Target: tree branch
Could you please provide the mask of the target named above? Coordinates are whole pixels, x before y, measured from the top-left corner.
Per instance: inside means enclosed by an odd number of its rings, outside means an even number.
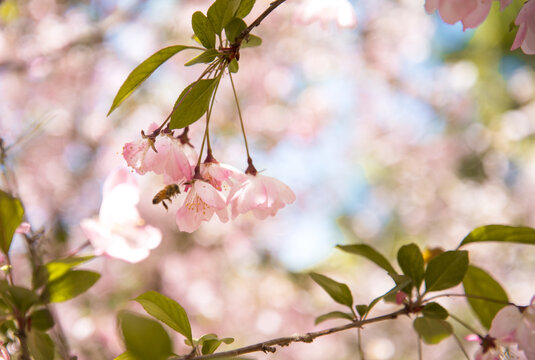
[[[315,332],[310,332],[303,335],[298,335],[273,339],[233,350],[207,355],[192,357],[186,356],[171,358],[173,360],[209,360],[234,357],[249,353],[261,351],[265,353],[269,352],[274,353],[276,350],[276,346],[282,347],[290,345],[291,343],[300,342],[311,343],[315,339],[319,337],[355,328],[360,328],[364,325],[388,320],[395,319],[400,315],[408,315],[408,309],[400,309],[398,311],[388,314],[369,319],[357,320],[345,325],[331,328]]]
[[[287,0],[277,0],[272,2],[268,8],[256,19],[244,30],[241,33],[234,41],[232,47],[238,48],[243,40],[247,38],[252,30],[256,27],[260,25],[260,24],[273,10],[286,1]]]

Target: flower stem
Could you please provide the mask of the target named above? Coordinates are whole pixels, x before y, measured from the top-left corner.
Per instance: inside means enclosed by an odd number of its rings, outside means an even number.
[[[215,74],[214,78],[218,78],[211,101],[208,109],[206,113],[206,126],[204,135],[200,150],[197,166],[198,168],[200,165],[205,143],[207,144],[207,151],[209,155],[212,152],[209,135],[209,124],[217,92],[223,72],[222,69],[220,72]]]
[[[251,165],[252,161],[249,150],[248,143],[245,130],[240,106],[237,94],[233,80],[231,72],[229,72],[229,76],[231,83],[237,107],[242,132],[244,139],[248,162]]]
[[[473,333],[481,337],[481,336],[478,331],[477,331],[472,327],[454,315],[450,313],[449,316],[467,329]]]

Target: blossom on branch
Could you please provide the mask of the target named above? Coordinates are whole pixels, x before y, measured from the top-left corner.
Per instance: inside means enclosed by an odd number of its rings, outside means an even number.
[[[320,0],[303,0],[296,12],[295,20],[300,23],[305,24],[309,24],[313,22],[321,22],[322,27],[326,27],[331,21],[335,21],[339,28],[354,28],[357,23],[357,18],[353,6],[346,0],[332,0],[328,1]]]
[[[158,174],[163,174],[165,183],[177,183],[183,181],[188,181],[192,179],[194,166],[197,159],[197,155],[195,151],[189,144],[185,143],[169,134],[164,134],[159,137],[155,143],[156,153],[150,155],[151,170]]]
[[[94,248],[97,255],[106,255],[133,263],[139,262],[147,257],[150,251],[160,244],[162,236],[159,229],[145,224],[136,207],[139,200],[139,190],[134,177],[127,169],[119,169],[107,177],[103,190],[103,198],[99,213],[98,219],[84,219],[80,224],[83,231]]]
[[[519,26],[519,28],[512,46],[510,50],[514,50],[520,47],[525,54],[529,54],[531,55],[535,54],[535,0],[529,0],[522,8],[519,13],[514,23]]]
[[[152,165],[151,161],[155,159],[151,151],[155,153],[154,140],[151,136],[145,136],[142,131],[142,139],[134,142],[129,142],[124,145],[122,154],[128,165],[134,169],[138,173],[142,175],[152,170]],[[157,123],[152,123],[149,127],[149,133],[155,131],[158,127]]]
[[[489,13],[492,4],[492,0],[426,0],[425,5],[426,12],[430,14],[435,11],[438,10],[440,16],[445,23],[452,24],[461,21],[463,25],[463,30],[470,28],[474,28],[480,25],[485,20]],[[511,0],[500,0],[502,10],[513,1]]]

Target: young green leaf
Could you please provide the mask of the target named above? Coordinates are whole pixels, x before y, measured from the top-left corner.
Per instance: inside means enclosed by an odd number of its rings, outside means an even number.
[[[100,274],[92,271],[82,270],[70,270],[58,278],[48,283],[44,295],[47,300],[51,302],[61,302],[69,300],[85,292],[95,284],[100,279]]]
[[[350,308],[352,308],[353,302],[353,298],[351,293],[347,285],[336,281],[326,276],[320,274],[314,273],[310,273],[311,278],[327,292],[333,300],[340,304],[348,306]]]
[[[229,64],[229,71],[232,73],[237,73],[239,70],[239,65],[237,60],[236,59],[232,59],[232,60]]]
[[[453,333],[453,328],[447,321],[439,319],[429,318],[430,317],[420,317],[414,320],[413,325],[414,328],[425,343],[430,344],[437,344],[448,337]]]
[[[171,129],[182,128],[191,124],[198,120],[207,110],[213,93],[219,79],[218,77],[213,79],[203,79],[191,84],[183,90],[176,102],[174,111],[171,117],[170,126]]]
[[[354,321],[354,317],[352,313],[349,313],[337,311],[333,311],[320,316],[315,319],[315,325],[317,325],[322,322],[333,319],[345,319],[350,321]]]
[[[185,311],[177,302],[161,294],[154,291],[149,291],[139,296],[134,300],[141,304],[146,311],[152,316],[161,321],[179,333],[183,335],[192,342],[192,335],[189,320]]]
[[[215,48],[216,42],[215,32],[214,31],[211,24],[206,16],[202,12],[198,11],[192,15],[192,29],[202,45],[206,48],[209,49]]]
[[[500,225],[487,225],[475,229],[463,239],[459,246],[460,247],[470,243],[485,242],[497,242],[514,243],[535,245],[535,229],[528,227],[520,227]]]
[[[467,300],[480,322],[486,329],[490,328],[492,321],[499,310],[503,308],[509,300],[505,291],[499,283],[486,272],[483,269],[470,265],[466,274],[463,280],[463,285],[465,294],[480,297],[480,299],[467,296]]]
[[[128,312],[124,311],[118,314],[120,326],[127,351],[130,354],[137,360],[162,360],[166,359],[173,353],[172,344],[169,336],[161,324],[151,319]]]
[[[448,311],[443,307],[439,304],[435,302],[431,302],[431,303],[426,304],[422,310],[422,315],[423,313],[424,317],[436,319],[440,319],[445,320],[449,315]]]
[[[468,252],[464,251],[449,251],[441,254],[431,260],[427,266],[425,274],[426,293],[432,291],[437,291],[447,289],[458,285],[463,279],[468,268]]]
[[[254,6],[256,0],[241,0],[240,4],[236,12],[235,16],[239,18],[243,18],[248,15]]]
[[[86,256],[82,257],[74,257],[62,259],[55,260],[46,264],[45,267],[48,276],[47,280],[50,282],[55,280],[62,276],[74,267],[79,265],[90,260],[94,259],[94,256]]]
[[[247,38],[243,40],[242,45],[241,43],[241,48],[246,48],[257,47],[261,45],[262,43],[262,39],[259,37],[255,35],[249,34]]]
[[[212,25],[213,29],[217,35],[220,35],[224,27],[233,19],[240,4],[240,0],[216,0],[210,7],[207,12],[208,19]]]
[[[45,308],[34,311],[31,315],[31,324],[32,328],[39,329],[37,330],[45,331],[49,329],[54,326],[54,320],[49,310]]]
[[[179,45],[172,46],[161,49],[152,55],[135,68],[128,76],[124,83],[123,83],[115,97],[107,115],[109,116],[125,99],[129,97],[138,86],[144,81],[161,65],[170,58],[180,51],[187,49],[195,49],[195,47]]]
[[[418,288],[419,288],[421,284],[424,277],[424,260],[421,252],[416,244],[412,243],[412,244],[405,245],[400,248],[397,255],[398,263],[402,270],[404,274],[411,278],[413,280],[413,284]]]
[[[211,63],[216,57],[219,53],[217,50],[213,49],[208,49],[199,55],[185,63],[185,66],[189,66],[200,63]]]
[[[355,308],[356,309],[358,314],[362,317],[368,313],[369,312],[369,308],[368,305],[362,304],[358,305],[356,305]]]
[[[204,355],[212,354],[221,344],[222,343],[229,344],[235,341],[234,340],[233,338],[226,338],[220,339],[214,334],[208,334],[201,337],[198,341],[198,343],[202,345],[201,353]]]
[[[39,331],[34,329],[28,333],[28,346],[33,360],[49,360],[54,359],[54,344],[49,335],[44,332]]]
[[[225,33],[226,37],[229,42],[233,43],[236,38],[240,35],[242,31],[246,29],[247,27],[246,23],[241,19],[239,18],[234,18],[225,27]]]
[[[4,254],[8,253],[11,245],[12,239],[18,226],[21,224],[23,218],[24,212],[21,202],[17,199],[12,197],[4,191],[0,190],[0,248]]]
[[[381,254],[369,245],[363,244],[355,244],[353,245],[337,245],[336,247],[346,252],[362,256],[373,262],[379,266],[384,269],[389,273],[395,274],[397,273],[387,259]]]
[[[115,358],[113,359],[116,360],[138,360],[133,354],[127,351],[121,354]]]
[[[34,292],[26,288],[17,286],[11,286],[7,289],[9,300],[18,310],[21,314],[25,314],[30,307],[38,302],[39,298]]]

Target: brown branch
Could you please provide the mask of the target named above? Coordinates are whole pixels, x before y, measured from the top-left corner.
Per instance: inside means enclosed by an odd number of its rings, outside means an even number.
[[[287,0],[277,0],[272,2],[268,8],[256,19],[244,30],[241,33],[234,41],[231,47],[239,48],[242,41],[248,37],[250,33],[253,29],[261,24],[261,23],[273,10],[286,1]]]
[[[183,356],[170,359],[175,360],[208,360],[234,357],[246,354],[260,351],[265,353],[269,352],[274,353],[276,350],[276,346],[282,347],[290,345],[292,343],[298,342],[311,343],[315,339],[319,337],[355,328],[360,328],[364,325],[388,320],[395,319],[400,315],[408,315],[408,309],[400,309],[398,311],[388,314],[369,319],[357,320],[345,325],[331,328],[315,332],[310,332],[303,335],[298,335],[273,339],[233,350],[212,354],[194,357]]]

